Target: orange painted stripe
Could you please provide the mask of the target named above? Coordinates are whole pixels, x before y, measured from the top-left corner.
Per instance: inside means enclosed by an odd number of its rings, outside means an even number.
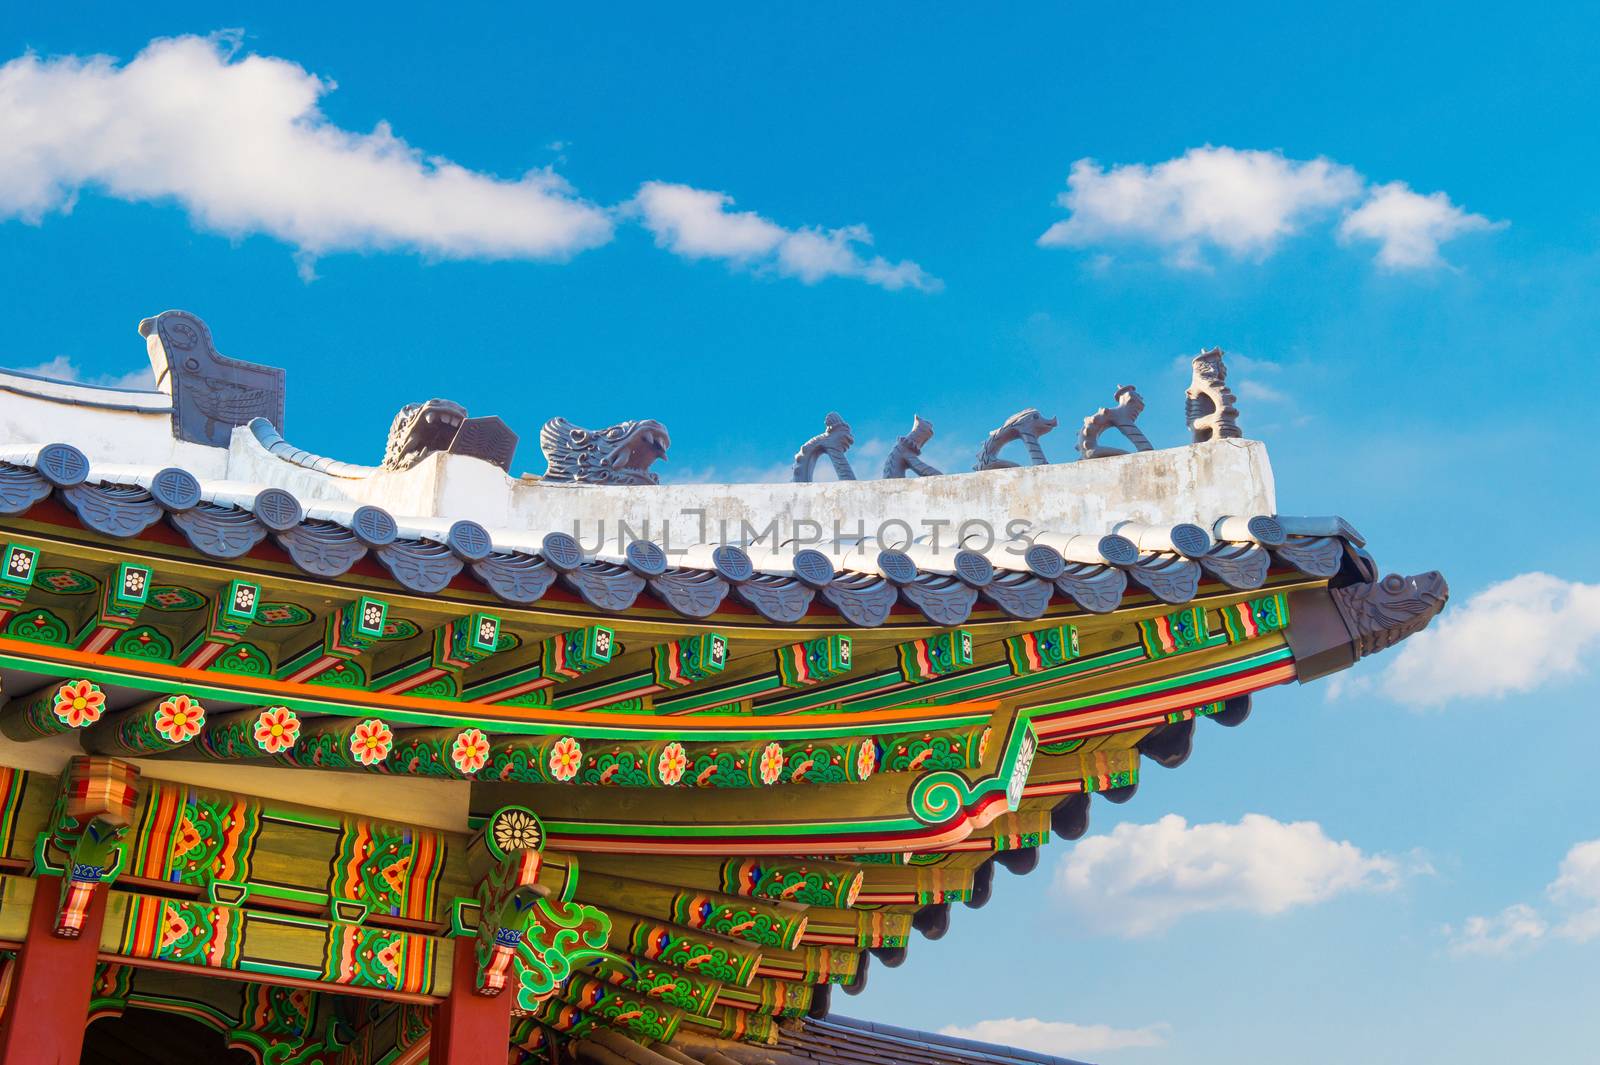
[[[1166,713],[1252,692],[1293,680],[1296,674],[1293,662],[1284,662],[1266,669],[1091,710],[1073,710],[1034,718],[1034,724],[1041,741],[1053,741],[1086,735],[1154,713]]]

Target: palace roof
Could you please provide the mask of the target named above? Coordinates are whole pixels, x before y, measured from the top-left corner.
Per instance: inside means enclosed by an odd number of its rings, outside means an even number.
[[[457,984],[516,1000],[512,1045],[531,1062],[566,1044],[584,1061],[706,1060],[1051,1063],[1057,1060],[829,1016],[830,989],[861,990],[872,958],[891,968],[905,962],[913,931],[937,940],[958,910],[987,902],[999,867],[1027,874],[1047,842],[1084,834],[1093,798],[1131,800],[1147,762],[1172,769],[1191,755],[1199,720],[1240,725],[1256,692],[1333,673],[1420,630],[1443,608],[1449,589],[1438,573],[1384,576],[1351,522],[1280,514],[1266,446],[1241,437],[1220,351],[1202,352],[1185,404],[1190,444],[1155,450],[1137,422],[1145,403],[1130,385],[1083,421],[1072,463],[1048,460],[1057,419],[1020,410],[974,446],[978,470],[943,474],[922,455],[934,427],[918,416],[874,480],[855,479],[849,425],[835,412],[796,456],[792,480],[775,484],[661,484],[653,467],[672,445],[666,426],[642,419],[591,432],[553,416],[538,431],[545,471],[513,475],[517,433],[440,398],[398,412],[376,466],[323,457],[288,442],[284,372],[219,355],[199,318],[170,311],[143,323],[157,390],[100,389],[0,370],[0,878],[8,892],[94,864],[83,825],[105,823],[117,862],[58,917],[81,923],[93,890],[110,891],[101,950],[137,971],[117,985],[121,1010],[193,1001],[240,1027],[284,978],[320,993],[295,1028],[345,1047],[349,994],[378,1000],[356,1027],[415,1058],[429,1045],[423,1006],[452,1001]],[[0,906],[0,943],[22,940],[26,907]],[[81,822],[50,821],[50,810],[88,795]]]

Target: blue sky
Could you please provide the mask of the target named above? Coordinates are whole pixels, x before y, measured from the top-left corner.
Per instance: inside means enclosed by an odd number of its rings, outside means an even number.
[[[1437,636],[1365,665],[1342,684],[1268,692],[1244,729],[1202,728],[1195,757],[1175,773],[1151,767],[1134,803],[1094,807],[1095,848],[1052,846],[1029,878],[999,872],[994,900],[839,1008],[921,1028],[1036,1019],[989,1030],[1109,1063],[1582,1060],[1600,1036],[1592,995],[1600,935],[1600,821],[1590,794],[1591,655],[1600,637],[1592,442],[1600,329],[1596,14],[1583,6],[1341,5],[1337,12],[1148,5],[1132,16],[1066,4],[969,13],[952,6],[808,5],[804,11],[500,8],[463,4],[356,14],[325,4],[97,7],[11,14],[0,41],[0,300],[11,324],[2,363],[114,379],[143,366],[137,320],[173,306],[204,316],[224,352],[289,368],[289,439],[355,461],[376,461],[394,410],[437,394],[507,419],[523,436],[519,465],[538,471],[537,426],[558,413],[590,427],[653,416],[674,430],[667,479],[769,476],[837,408],[870,454],[921,414],[935,422],[934,460],[964,469],[986,432],[1024,405],[1074,424],[1131,381],[1150,404],[1142,423],[1158,447],[1181,443],[1186,356],[1215,343],[1229,350],[1246,432],[1271,444],[1283,511],[1349,516],[1389,571],[1444,570],[1455,596]],[[1172,844],[1169,866],[1094,876],[1158,837]],[[1130,899],[1181,915],[1159,930],[1130,935]],[[1053,458],[1071,453],[1066,428],[1044,441]]]

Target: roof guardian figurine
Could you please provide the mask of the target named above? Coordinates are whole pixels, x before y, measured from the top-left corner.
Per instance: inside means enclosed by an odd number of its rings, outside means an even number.
[[[1152,446],[1135,422],[1144,409],[1144,401],[1134,385],[1120,385],[1115,394],[1116,407],[1103,407],[1085,419],[1078,438],[1077,447],[1082,458],[1096,458],[1130,454],[1124,449],[1101,445],[1098,440],[1103,432],[1114,429],[1120,432],[1137,451],[1152,451]]]
[[[1036,408],[1027,408],[1011,416],[998,428],[991,432],[979,452],[974,471],[1017,467],[1017,463],[1001,458],[999,453],[1010,443],[1020,440],[1025,446],[1032,464],[1037,466],[1050,464],[1038,439],[1058,426],[1057,419],[1044,417]]]
[[[881,473],[884,478],[902,478],[913,472],[920,477],[941,476],[943,472],[935,468],[921,458],[922,449],[931,439],[934,433],[934,426],[919,415],[914,414],[913,426],[910,432],[901,436],[888,454]]]
[[[814,480],[815,467],[819,459],[824,455],[830,460],[838,480],[856,480],[855,474],[845,454],[855,441],[850,427],[836,411],[826,414],[824,432],[811,438],[801,446],[795,457],[793,471],[793,482],[808,483]]]
[[[658,485],[660,477],[648,468],[655,461],[666,458],[671,440],[666,428],[658,422],[649,419],[625,422],[599,431],[582,430],[564,418],[556,417],[545,423],[540,434],[541,448],[549,465],[543,480],[615,485]]]
[[[1195,443],[1216,439],[1243,437],[1238,425],[1238,411],[1235,405],[1235,396],[1226,386],[1227,373],[1221,348],[1212,348],[1201,352],[1192,362],[1192,381],[1186,393],[1185,415]]]

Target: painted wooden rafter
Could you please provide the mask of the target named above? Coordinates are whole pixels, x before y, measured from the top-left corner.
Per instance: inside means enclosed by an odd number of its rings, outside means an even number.
[[[13,740],[27,741],[89,727],[99,721],[106,709],[106,694],[99,685],[87,679],[72,679],[47,684],[39,689],[12,697],[0,709],[0,731]]]
[[[654,999],[638,995],[631,991],[584,974],[576,974],[557,989],[554,999],[604,1023],[627,1032],[636,1039],[645,1041],[668,1042],[674,1037],[684,1018],[683,1013]]]
[[[153,577],[151,567],[122,561],[117,567],[110,580],[104,583],[101,589],[97,611],[85,635],[78,643],[78,648],[88,653],[102,653],[123,633],[132,628],[149,599]]]
[[[778,904],[711,891],[694,891],[642,880],[587,871],[583,874],[581,886],[584,898],[611,910],[630,910],[654,920],[674,923],[687,928],[749,942],[758,946],[794,949],[805,937],[809,915],[807,906],[790,903]]]
[[[653,666],[651,671],[634,674],[555,697],[551,704],[555,710],[580,711],[601,708],[625,701],[646,698],[660,692],[685,688],[722,672],[729,658],[729,643],[727,637],[716,631],[692,635],[655,646],[651,651]]]
[[[478,612],[464,618],[453,619],[433,632],[429,655],[399,665],[374,677],[369,685],[372,690],[387,694],[399,694],[413,691],[450,677],[449,688],[458,693],[460,689],[460,679],[467,669],[487,660],[512,644],[516,638],[502,631],[502,621],[498,616],[484,612]]]
[[[36,548],[25,544],[12,542],[4,545],[4,554],[0,558],[0,626],[10,619],[11,615],[23,606],[34,586],[39,565],[40,551]]]
[[[346,604],[330,614],[324,624],[324,639],[290,658],[279,670],[279,678],[296,683],[310,682],[355,660],[383,638],[388,617],[388,604],[377,597],[365,596],[354,602]]]
[[[494,704],[516,703],[520,704],[549,705],[548,695],[540,696],[547,689],[579,678],[610,663],[621,648],[613,630],[606,626],[592,625],[548,637],[541,642],[541,657],[539,662],[467,685],[462,698],[471,702]]]
[[[783,646],[774,651],[775,667],[773,672],[673,697],[655,699],[655,710],[664,716],[701,712],[736,704],[746,704],[755,697],[775,691],[809,689],[848,674],[854,664],[851,635],[839,633]]]
[[[911,913],[880,908],[845,910],[819,909],[809,910],[810,922],[801,943],[808,945],[871,947],[886,947],[904,946],[909,937],[911,929]]]
[[[181,665],[194,669],[210,669],[222,653],[239,644],[258,617],[261,604],[261,589],[257,583],[236,579],[225,585],[208,606],[205,627],[193,636],[177,657]]]
[[[724,986],[717,994],[715,1005],[728,1009],[781,1017],[797,1016],[805,1012],[813,998],[814,984],[767,978],[760,978],[744,989]]]
[[[913,684],[959,672],[973,666],[975,645],[973,634],[967,629],[952,629],[932,636],[903,643],[896,650],[903,680]]]
[[[147,700],[132,707],[102,718],[88,728],[83,741],[85,748],[99,754],[133,756],[165,753],[187,745],[200,735],[206,722],[206,709],[200,701],[182,691]]]

